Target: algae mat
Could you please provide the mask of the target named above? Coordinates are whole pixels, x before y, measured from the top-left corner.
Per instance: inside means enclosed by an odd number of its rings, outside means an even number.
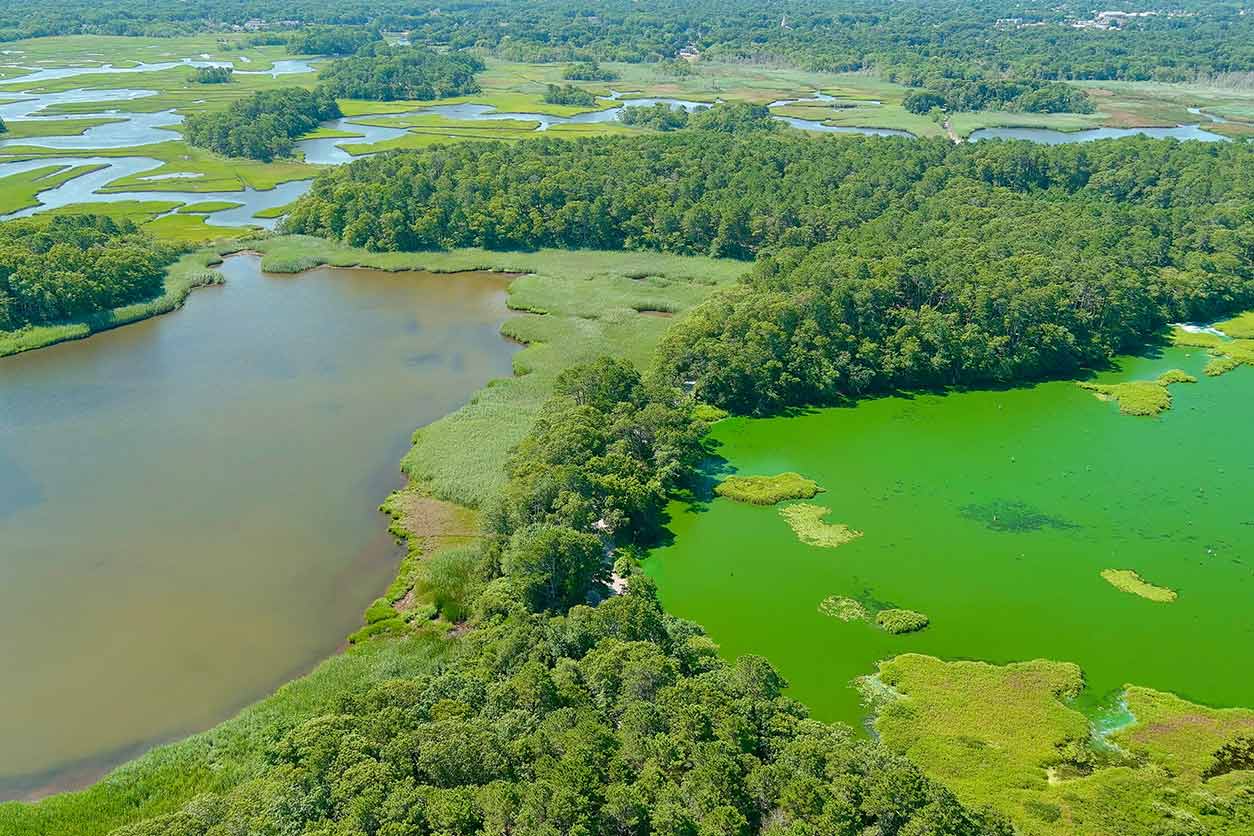
[[[999,662],[1047,658],[1078,663],[1088,682],[1079,707],[1092,709],[1129,683],[1167,690],[1206,704],[1254,706],[1254,561],[1254,459],[1248,416],[1254,401],[1254,371],[1242,369],[1176,390],[1173,408],[1156,417],[1130,417],[1067,381],[1005,391],[888,398],[786,418],[724,420],[712,432],[724,472],[755,474],[797,471],[826,489],[810,502],[832,509],[827,519],[865,533],[834,551],[801,543],[775,507],[756,507],[720,498],[694,506],[677,503],[670,507],[673,543],[654,551],[646,563],[670,612],[702,623],[729,656],[755,652],[772,660],[818,717],[858,722],[864,713],[851,679],[873,672],[877,660],[905,652]],[[851,596],[870,611],[899,606],[929,614],[927,631],[892,636],[866,621],[829,618],[819,610],[828,596]],[[1131,359],[1099,383],[1153,378],[1176,367],[1199,376],[1207,358],[1203,351],[1173,349],[1154,359]],[[1132,569],[1180,594],[1169,607],[1120,592],[1099,574],[1111,566]]]

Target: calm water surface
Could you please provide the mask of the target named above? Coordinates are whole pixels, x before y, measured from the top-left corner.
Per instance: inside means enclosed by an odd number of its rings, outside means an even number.
[[[333,652],[394,574],[398,554],[375,507],[399,481],[397,465],[415,428],[455,409],[490,378],[509,375],[515,347],[498,334],[505,312],[505,277],[320,269],[297,276],[262,275],[254,256],[228,259],[225,286],[195,291],[184,310],[84,340],[0,360],[0,767],[0,798],[22,796],[40,788],[85,782],[141,747],[207,727]]]
[[[792,684],[792,693],[823,718],[859,722],[864,711],[850,680],[874,672],[876,661],[905,651],[1002,662],[1047,658],[1079,663],[1089,685],[1080,707],[1090,709],[1108,702],[1126,682],[1153,687],[1216,706],[1254,706],[1254,465],[1248,422],[1254,398],[1254,369],[1240,368],[1219,379],[1201,377],[1204,353],[1172,350],[1160,358],[1131,360],[1111,379],[1151,379],[1169,368],[1184,368],[1202,378],[1198,384],[1174,386],[1175,408],[1157,418],[1128,417],[1068,381],[1006,391],[880,399],[791,418],[721,421],[713,432],[730,467],[748,475],[798,471],[827,489],[812,501],[832,510],[828,521],[849,524],[865,536],[834,550],[800,543],[777,510],[718,499],[704,506],[672,505],[673,543],[645,561],[669,612],[701,622],[729,656],[753,652],[770,658]],[[856,597],[872,608],[899,606],[927,613],[933,624],[918,634],[894,637],[865,622],[843,622],[818,612],[819,603],[828,595]],[[1104,568],[1133,569],[1152,582],[1179,590],[1176,603],[1158,604],[1116,590],[1098,576]]]

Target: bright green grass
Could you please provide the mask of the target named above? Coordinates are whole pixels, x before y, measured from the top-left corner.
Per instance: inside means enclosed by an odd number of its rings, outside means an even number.
[[[254,212],[254,218],[278,218],[289,213],[295,205],[296,201],[279,206],[262,209]]]
[[[1131,751],[1144,754],[1175,774],[1196,780],[1210,764],[1215,750],[1238,735],[1254,733],[1254,711],[1246,709],[1215,709],[1193,704],[1174,695],[1137,687],[1128,687],[1124,696],[1128,709],[1138,722],[1112,735],[1115,741]]]
[[[85,119],[61,120],[34,119],[30,120],[11,120],[6,123],[8,129],[3,135],[4,140],[61,136],[72,136],[81,135],[91,128],[107,124],[125,121],[125,119],[104,117]]]
[[[51,165],[11,175],[0,180],[0,214],[6,214],[30,207],[38,205],[37,194],[43,191],[54,188],[72,179],[102,169],[102,165],[71,166],[67,165]]]
[[[1231,319],[1218,323],[1214,326],[1230,337],[1244,339],[1254,339],[1254,312],[1247,312]]]
[[[280,688],[276,693],[207,732],[158,748],[112,772],[107,778],[83,791],[57,795],[32,805],[13,803],[0,804],[0,832],[8,836],[47,836],[53,834],[100,836],[124,824],[173,811],[200,794],[224,791],[260,773],[266,766],[266,747],[289,727],[334,709],[341,698],[366,691],[371,683],[396,678],[416,676],[430,669],[448,649],[447,643],[425,634],[402,640],[367,643],[321,663],[313,672]]]
[[[1156,585],[1144,580],[1136,571],[1125,569],[1103,569],[1100,574],[1103,579],[1120,591],[1138,596],[1159,603],[1169,603],[1175,601],[1178,596],[1174,590]]]
[[[805,503],[781,507],[780,512],[800,541],[808,545],[826,548],[836,548],[847,544],[862,536],[862,532],[855,530],[844,524],[824,523],[823,519],[831,513],[830,509],[821,506]]]
[[[876,623],[879,627],[887,632],[895,635],[920,631],[929,625],[929,619],[927,615],[907,609],[890,608],[879,611],[876,615]]]
[[[181,215],[177,214],[163,216],[143,224],[142,230],[156,238],[186,244],[199,244],[215,240],[240,238],[255,234],[255,230],[243,227],[228,227],[211,225],[203,215]]]
[[[1155,381],[1131,381],[1111,384],[1100,384],[1080,381],[1079,386],[1093,392],[1099,399],[1117,402],[1121,414],[1137,416],[1155,416],[1171,408],[1172,402],[1171,394],[1165,386]]]
[[[185,205],[178,209],[178,212],[182,214],[206,214],[221,211],[238,207],[244,204],[231,201],[204,201]]]
[[[167,213],[183,205],[178,201],[163,201],[159,200],[143,201],[128,200],[115,202],[70,204],[48,210],[47,214],[53,215],[72,214],[89,214],[102,215],[121,220],[126,220],[141,224]]]
[[[951,126],[958,135],[965,138],[975,131],[984,128],[1014,127],[1041,128],[1066,132],[1072,132],[1099,127],[1103,121],[1103,114],[1033,113],[1019,113],[1004,111],[989,110],[976,112],[960,112],[949,114],[948,118]]]
[[[168,312],[181,307],[192,289],[221,282],[219,273],[205,269],[217,260],[217,252],[204,250],[183,256],[167,270],[164,294],[151,301],[122,307],[78,321],[55,325],[32,327],[10,332],[0,331],[0,357],[42,347],[64,341],[84,338],[92,334]]]
[[[649,361],[653,348],[672,320],[639,314],[638,310],[671,310],[681,313],[708,297],[715,288],[729,284],[748,267],[741,262],[653,253],[545,250],[523,253],[462,250],[444,253],[372,253],[313,238],[283,237],[256,242],[256,248],[264,253],[263,269],[293,272],[323,264],[368,266],[391,270],[424,269],[438,272],[478,269],[528,273],[509,285],[509,306],[525,313],[508,320],[502,330],[509,337],[528,344],[514,359],[515,377],[491,382],[462,409],[419,430],[402,466],[410,477],[425,485],[435,496],[477,508],[502,487],[507,452],[526,434],[541,403],[549,396],[555,376],[565,367],[606,354],[622,357],[643,368]]]
[[[1171,819],[1212,834],[1245,834],[1241,807],[1249,814],[1254,775],[1239,773],[1199,786],[1198,777],[1220,745],[1254,729],[1254,711],[1209,709],[1146,688],[1128,688],[1124,695],[1133,724],[1110,736],[1124,752],[1096,742],[1087,719],[1067,704],[1084,686],[1083,676],[1077,666],[1040,660],[999,666],[978,662],[951,662],[909,653],[879,664],[879,674],[865,690],[880,708],[874,726],[886,746],[904,753],[971,805],[989,805],[1010,816],[1023,836],[1079,833],[1104,836],[1157,833]]]
[[[820,489],[817,483],[794,472],[788,472],[770,476],[730,476],[715,487],[715,494],[737,501],[760,505],[772,505],[782,501],[793,499],[808,499],[814,497]]]
[[[153,158],[164,162],[160,167],[111,181],[101,190],[105,192],[130,191],[240,191],[248,187],[266,191],[281,183],[312,178],[325,167],[294,160],[285,160],[268,163],[252,160],[222,157],[178,140],[148,145],[115,149],[74,149],[70,151],[29,146],[15,146],[4,149],[15,157],[29,158],[78,156],[113,157],[136,156]],[[145,179],[174,173],[200,175],[194,178]],[[7,195],[8,190],[0,180],[0,197]]]

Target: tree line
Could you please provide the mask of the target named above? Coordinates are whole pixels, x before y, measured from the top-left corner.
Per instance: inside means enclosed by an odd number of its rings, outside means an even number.
[[[117,830],[113,836],[206,836],[219,833],[332,833],[359,836],[477,836],[487,834],[671,836],[868,833],[884,836],[1010,836],[1011,827],[994,814],[971,810],[901,757],[843,727],[814,722],[800,704],[782,695],[785,683],[765,659],[749,656],[729,664],[698,626],[664,613],[651,580],[621,561],[626,593],[604,600],[605,549],[659,516],[663,494],[690,474],[703,430],[680,391],[646,382],[625,363],[606,359],[564,371],[536,426],[510,460],[511,483],[478,546],[456,550],[464,616],[471,627],[442,664],[423,676],[382,682],[342,699],[334,710],[288,727],[275,725],[265,765],[233,790],[202,796],[174,812]],[[446,578],[437,553],[427,571]]]
[[[903,100],[904,109],[917,114],[924,114],[936,108],[954,111],[978,111],[990,109],[1024,112],[1056,113],[1060,112],[1091,113],[1095,111],[1095,105],[1083,90],[1064,83],[1033,80],[997,81],[975,80],[940,79],[926,82],[926,88],[912,91]]]
[[[1184,143],[1140,138],[1057,147],[1011,142],[962,144],[889,138],[814,138],[790,132],[688,130],[659,135],[457,145],[374,157],[322,175],[290,215],[286,228],[377,249],[584,247],[642,249],[760,260],[747,283],[707,304],[675,328],[664,355],[672,379],[694,382],[698,397],[738,411],[765,412],[800,403],[824,403],[897,388],[995,384],[1072,373],[1152,340],[1168,321],[1203,320],[1254,302],[1254,143]]]
[[[350,56],[334,60],[319,73],[320,82],[313,91],[297,87],[260,91],[232,103],[225,111],[197,113],[186,118],[183,134],[189,143],[227,156],[251,158],[267,162],[293,154],[297,138],[317,128],[320,122],[342,116],[335,98],[341,97],[388,101],[400,99],[437,99],[473,93],[480,89],[474,75],[485,67],[479,60],[465,53],[442,54],[424,47],[392,47],[379,40],[366,40]],[[338,38],[339,29],[325,29],[318,38]],[[331,50],[338,47],[328,42],[302,44]],[[229,68],[222,80],[230,81]]]
[[[1087,8],[1034,0],[1009,6],[965,0],[779,0],[767,7],[752,0],[605,0],[592,9],[578,0],[495,0],[451,5],[441,0],[350,0],[330,5],[323,0],[213,0],[194,3],[171,0],[64,0],[53,8],[0,0],[0,40],[59,34],[174,35],[257,19],[301,21],[308,33],[293,40],[296,51],[308,54],[350,55],[380,29],[408,32],[413,42],[454,49],[481,48],[511,60],[551,62],[607,60],[639,62],[669,61],[690,45],[707,58],[784,61],[814,71],[874,70],[913,85],[937,75],[960,78],[1187,80],[1202,75],[1254,70],[1254,19],[1237,5],[1185,0],[1167,7],[1144,0],[1125,3],[1121,10],[1155,13],[1112,29],[1075,28],[1071,18],[1091,16]]]
[[[336,97],[366,99],[380,101],[438,99],[476,93],[481,89],[474,76],[485,68],[483,62],[466,53],[439,53],[423,47],[390,46],[380,40],[362,45],[353,55],[332,62],[319,73],[320,87]]]
[[[0,224],[0,330],[9,331],[27,327],[80,319],[124,305],[150,300],[163,292],[165,267],[174,260],[178,250],[153,241],[138,233],[134,225],[95,215],[67,215],[42,219],[23,219]]]

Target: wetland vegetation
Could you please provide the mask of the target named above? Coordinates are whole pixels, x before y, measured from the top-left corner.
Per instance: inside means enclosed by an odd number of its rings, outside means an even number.
[[[0,431],[0,529],[28,558],[56,545],[31,533],[90,525],[92,535],[40,560],[5,564],[13,659],[39,697],[0,688],[0,700],[47,705],[69,744],[51,745],[38,722],[5,731],[4,797],[81,786],[130,753],[209,725],[320,658],[346,635],[350,648],[214,730],[157,748],[89,789],[0,807],[0,831],[26,836],[333,832],[353,836],[502,833],[749,834],[1240,834],[1254,821],[1248,657],[1248,415],[1253,306],[1250,15],[1193,0],[1167,14],[1098,15],[1064,6],[999,9],[970,3],[638,3],[340,4],[300,0],[230,6],[64,0],[40,12],[2,1],[0,209],[42,217],[0,223],[14,268],[0,284],[0,356],[75,338],[180,307],[192,288],[228,281],[187,312],[87,343],[0,361],[9,415],[40,415]],[[89,648],[123,629],[96,614],[168,584],[112,672]],[[99,712],[52,708],[68,693],[42,659],[92,658],[65,670],[94,686]],[[218,472],[281,427],[264,475],[225,482]],[[188,534],[269,477],[285,482],[202,537]],[[247,594],[197,620],[197,597],[252,574]],[[354,384],[285,414],[273,401],[347,377]],[[406,449],[387,534],[373,513]],[[431,302],[479,289],[485,302],[453,316]],[[190,653],[163,620],[210,625]],[[127,545],[132,563],[92,561],[90,543]],[[161,518],[115,532],[126,499]],[[1210,143],[1141,138],[1087,142],[1141,129]],[[264,423],[223,452],[221,441],[255,413]],[[365,415],[300,455],[305,435]],[[136,409],[149,384],[185,393]],[[993,129],[1044,143],[980,142]],[[492,344],[486,367],[462,339]],[[80,408],[89,425],[47,418]],[[107,442],[108,415],[131,415]],[[257,235],[281,217],[286,236]]]

